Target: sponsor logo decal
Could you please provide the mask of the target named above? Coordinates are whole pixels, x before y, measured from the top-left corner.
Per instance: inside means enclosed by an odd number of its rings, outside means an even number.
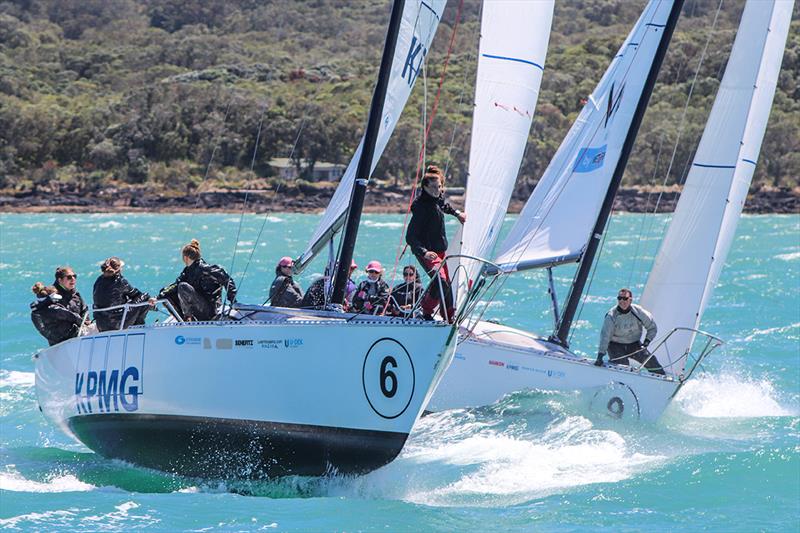
[[[200,345],[203,339],[199,337],[186,337],[182,335],[175,336],[175,344],[180,346],[185,345]]]
[[[501,361],[491,360],[488,361],[489,365],[493,366],[504,367],[505,365],[505,363]]]
[[[600,168],[603,166],[607,148],[607,144],[596,148],[589,147],[581,149],[578,155],[574,169],[574,173],[586,173],[591,172]]]
[[[303,339],[301,338],[294,338],[292,339],[285,339],[284,342],[284,346],[287,348],[297,348],[303,345]]]
[[[236,339],[235,342],[235,346],[238,347],[253,347],[255,342],[251,339]]]
[[[506,368],[510,370],[519,371],[519,365],[515,365],[509,364],[505,366],[507,367]]]
[[[186,340],[185,336],[179,335],[175,337],[175,344],[180,345],[181,345],[185,344]]]
[[[283,344],[283,340],[270,340],[266,339],[264,340],[260,340],[256,341],[259,347],[263,349],[279,349]]]
[[[138,398],[140,394],[140,384],[141,374],[140,369],[134,366],[130,366],[121,371],[119,369],[98,371],[78,372],[75,376],[75,389],[77,413],[110,412],[120,412],[120,407],[125,411],[132,412],[138,410]]]

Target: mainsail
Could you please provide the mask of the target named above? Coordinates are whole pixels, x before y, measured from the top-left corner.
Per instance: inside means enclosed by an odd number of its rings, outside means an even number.
[[[383,116],[375,147],[370,173],[374,170],[385,148],[411,92],[415,82],[423,67],[424,62],[446,4],[446,0],[408,0],[405,5],[388,87],[383,110]],[[362,138],[328,206],[303,253],[296,262],[296,267],[299,272],[312,260],[321,249],[325,248],[342,226],[349,203],[358,164],[363,148]]]
[[[554,1],[526,2],[504,0],[484,3],[482,17],[478,67],[477,72],[465,210],[468,216],[461,235],[461,254],[484,258],[491,254],[499,234],[524,153],[542,79],[553,16]],[[476,276],[481,265],[468,259],[461,259],[467,274],[458,273],[459,294],[463,294]]]
[[[697,328],[725,262],[755,169],[775,90],[791,19],[794,0],[748,0],[718,93],[672,220],[646,284],[641,301],[656,316],[660,332],[667,333],[676,327]],[[677,331],[655,353],[668,372],[680,375],[685,365],[685,356],[695,336],[687,331]]]
[[[505,272],[555,265],[579,260],[586,248],[602,206],[648,78],[658,53],[674,3],[666,0],[651,0],[616,55],[551,161],[508,236],[502,244],[496,261]]]

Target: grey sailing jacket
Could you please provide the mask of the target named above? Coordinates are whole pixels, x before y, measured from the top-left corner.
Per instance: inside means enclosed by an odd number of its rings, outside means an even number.
[[[645,338],[648,342],[653,340],[657,333],[657,326],[651,314],[642,307],[636,304],[631,304],[631,310],[627,313],[621,313],[616,305],[606,313],[601,333],[598,353],[603,354],[607,353],[609,342],[614,342],[624,344],[630,344],[641,340],[643,330],[647,330]]]

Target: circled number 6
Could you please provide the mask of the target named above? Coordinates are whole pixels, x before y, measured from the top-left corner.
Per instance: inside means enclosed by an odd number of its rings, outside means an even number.
[[[397,369],[397,363],[394,357],[390,356],[386,356],[382,361],[380,368],[380,383],[381,391],[386,398],[393,398],[397,391],[397,387],[398,383],[396,374],[391,370],[387,369],[390,365],[392,369]],[[387,388],[387,381],[389,382],[389,386]]]

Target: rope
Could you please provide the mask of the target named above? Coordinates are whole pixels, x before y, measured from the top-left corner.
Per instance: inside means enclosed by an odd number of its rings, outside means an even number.
[[[428,121],[424,131],[421,148],[419,153],[415,175],[412,186],[401,232],[392,273],[390,287],[390,297],[391,295],[391,290],[395,283],[397,268],[406,248],[403,244],[408,222],[409,216],[414,199],[421,171],[424,166],[424,162],[426,153],[427,141],[433,121],[437,113],[442,90],[443,83],[446,78],[447,69],[452,52],[454,43],[461,17],[463,5],[463,0],[460,0],[447,51],[439,81],[437,91]],[[423,70],[424,80],[426,80],[425,71],[425,62],[423,65]],[[427,102],[427,86],[425,86],[425,97]]]

